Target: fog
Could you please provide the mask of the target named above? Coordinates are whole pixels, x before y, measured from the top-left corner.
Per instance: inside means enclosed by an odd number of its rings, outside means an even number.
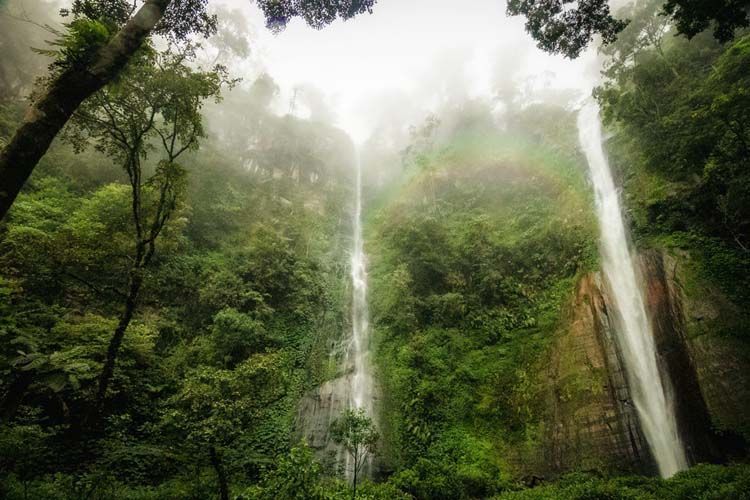
[[[441,122],[437,136],[461,127],[461,120],[470,115],[504,129],[509,112],[541,101],[576,108],[597,82],[600,65],[596,44],[574,61],[540,51],[523,27],[524,19],[507,17],[503,0],[473,0],[470,7],[456,0],[379,0],[370,14],[364,14],[345,22],[338,20],[321,30],[312,29],[297,18],[278,34],[266,28],[261,10],[251,0],[210,0],[209,7],[218,16],[218,33],[207,40],[196,38],[192,41],[200,46],[195,64],[207,69],[221,63],[238,82],[234,90],[224,92],[223,102],[206,104],[204,111],[213,143],[228,157],[238,158],[246,168],[257,169],[262,156],[296,148],[322,163],[344,163],[344,157],[334,158],[330,141],[340,130],[369,152],[379,170],[399,168],[400,156],[413,140],[412,130],[420,128],[431,115]],[[0,75],[19,101],[30,93],[34,76],[44,75],[49,60],[30,50],[43,47],[56,36],[48,28],[62,30],[59,9],[70,5],[62,0],[11,0],[3,6],[1,21],[8,29],[0,41],[4,54]],[[154,43],[160,50],[168,46],[166,40],[155,39]],[[11,81],[15,75],[24,75],[15,83]],[[310,122],[306,127],[293,120]]]
[[[345,22],[340,20],[321,30],[312,29],[296,18],[280,34],[269,31],[259,9],[251,0],[211,0],[210,7],[219,18],[219,32],[208,41],[195,40],[203,46],[199,62],[204,66],[222,64],[229,68],[232,77],[241,78],[240,88],[249,89],[259,76],[268,74],[278,87],[268,109],[279,116],[288,114],[331,124],[345,131],[355,142],[363,143],[376,131],[390,130],[394,133],[403,133],[433,112],[471,100],[482,102],[500,117],[512,99],[516,105],[544,100],[567,104],[589,93],[597,78],[599,66],[596,50],[592,47],[576,61],[542,52],[524,30],[522,18],[508,18],[505,13],[505,2],[498,0],[473,0],[470,5],[454,0],[379,0],[370,15],[364,14]],[[31,53],[29,47],[41,47],[53,35],[43,27],[48,24],[59,30],[61,26],[58,10],[68,2],[57,0],[12,0],[5,3],[2,21],[7,28],[24,35],[3,38],[5,75],[26,71],[41,74],[46,66],[44,59]]]
[[[245,54],[232,65],[233,74],[251,83],[261,73],[268,73],[280,87],[274,106],[275,112],[327,120],[344,130],[358,142],[363,142],[379,127],[401,124],[405,129],[446,105],[471,99],[485,100],[500,113],[511,90],[516,98],[528,102],[543,99],[567,99],[589,93],[598,72],[597,52],[592,49],[574,61],[541,52],[523,28],[523,19],[506,17],[504,2],[496,0],[473,0],[470,5],[454,0],[379,0],[371,15],[364,14],[346,22],[338,21],[323,30],[312,30],[300,20],[294,20],[283,32],[275,34],[265,29],[262,15],[256,6],[246,0],[220,0],[220,18],[231,12],[216,40],[237,40]],[[237,36],[239,26],[243,26],[245,39]],[[241,15],[247,22],[237,23]],[[223,34],[228,26],[230,36]]]
[[[376,0],[370,14],[359,12],[375,0],[111,0],[0,0],[0,340],[0,498],[161,498],[394,498],[560,498],[632,486],[632,494],[698,497],[713,489],[742,492],[750,473],[733,462],[747,457],[750,356],[747,303],[750,291],[750,107],[750,26],[738,28],[736,40],[723,43],[712,33],[679,33],[685,18],[664,10],[663,0],[539,0],[526,18],[506,16],[506,0]],[[612,45],[595,40],[575,61],[543,52],[525,28],[526,22],[547,50],[577,54],[593,29]],[[611,22],[602,1],[619,11],[630,23]]]

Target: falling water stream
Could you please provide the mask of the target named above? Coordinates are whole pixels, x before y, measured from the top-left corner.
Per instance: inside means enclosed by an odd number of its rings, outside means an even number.
[[[350,267],[352,288],[351,316],[352,328],[347,351],[347,366],[350,371],[347,399],[347,407],[355,409],[362,409],[368,417],[374,418],[373,406],[374,394],[374,387],[369,354],[370,329],[369,324],[369,312],[367,302],[367,274],[362,225],[362,172],[360,154],[356,151],[355,159],[356,165],[355,204],[353,218],[353,242]],[[352,457],[346,454],[346,469],[350,479],[354,469],[351,463]],[[372,458],[368,457],[362,473],[368,476],[371,472]]]
[[[350,267],[351,291],[351,328],[341,343],[333,344],[330,356],[339,363],[338,376],[326,381],[301,401],[297,425],[308,443],[316,449],[323,460],[334,456],[337,462],[344,465],[347,475],[351,478],[353,471],[350,453],[331,439],[330,426],[333,421],[341,416],[342,411],[348,408],[364,410],[365,414],[375,421],[375,387],[370,359],[370,339],[369,316],[367,304],[367,276],[362,227],[362,175],[359,154],[356,155],[355,192],[352,219],[352,241]],[[360,473],[367,476],[372,473],[372,459],[370,456]]]
[[[359,153],[356,154],[356,193],[353,226],[353,245],[351,259],[352,303],[351,307],[352,327],[352,333],[348,353],[349,363],[353,368],[349,398],[349,407],[364,409],[368,416],[372,417],[373,385],[369,359],[369,313],[367,303],[367,276],[362,227],[362,174]]]
[[[678,433],[670,382],[659,369],[653,334],[629,248],[627,234],[622,217],[619,198],[603,148],[598,107],[594,102],[588,102],[580,112],[578,122],[580,142],[589,164],[590,173],[595,192],[596,208],[600,226],[600,249],[603,261],[603,273],[612,291],[620,324],[616,335],[619,348],[622,354],[630,390],[643,431],[657,464],[661,477],[669,477],[688,466],[684,448]]]

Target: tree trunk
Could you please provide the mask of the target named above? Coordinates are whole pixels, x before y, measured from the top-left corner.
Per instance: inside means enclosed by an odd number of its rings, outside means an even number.
[[[210,446],[209,449],[211,463],[217,475],[220,491],[220,500],[229,500],[229,490],[226,475],[216,449],[214,446]]]
[[[354,466],[353,483],[353,487],[352,500],[356,500],[357,483],[358,479],[359,465],[359,454],[355,448],[354,459]]]
[[[98,419],[106,397],[106,393],[108,389],[114,370],[118,353],[120,348],[126,331],[132,319],[137,303],[138,298],[143,281],[143,269],[139,267],[131,271],[129,291],[121,317],[117,327],[110,341],[105,362],[103,366],[99,381],[93,416]]]
[[[24,371],[16,374],[5,396],[0,404],[0,422],[5,423],[11,420],[15,415],[26,393],[26,390],[33,380],[32,373],[28,371]]]
[[[162,18],[167,7],[173,0],[148,0],[107,45],[100,49],[95,58],[87,67],[74,66],[65,70],[51,82],[45,92],[28,111],[21,125],[0,155],[0,221],[4,218],[27,179],[56,136],[84,100],[99,90],[116,76]]]
[[[356,500],[357,484],[357,471],[355,470],[353,482],[353,489],[352,500]]]

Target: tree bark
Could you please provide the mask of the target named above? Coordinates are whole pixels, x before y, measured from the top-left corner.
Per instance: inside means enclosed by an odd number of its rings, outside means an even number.
[[[229,500],[229,490],[226,475],[216,449],[214,446],[210,446],[209,449],[211,463],[217,475],[220,491],[220,500]]]
[[[21,125],[0,155],[0,221],[4,218],[24,184],[41,158],[46,152],[53,140],[82,102],[103,87],[117,75],[163,17],[166,9],[172,0],[148,0],[107,45],[100,49],[93,61],[85,67],[73,66],[65,70],[51,82],[45,92],[30,108]]]

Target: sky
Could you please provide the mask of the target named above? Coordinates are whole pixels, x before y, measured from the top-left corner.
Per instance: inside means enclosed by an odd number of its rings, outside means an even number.
[[[499,0],[378,0],[371,14],[364,14],[346,22],[338,21],[322,30],[313,30],[300,20],[294,20],[282,33],[274,34],[265,29],[263,17],[258,8],[247,0],[220,0],[227,8],[235,9],[249,20],[250,48],[252,55],[244,64],[232,65],[237,75],[251,81],[263,70],[271,75],[281,87],[280,107],[287,113],[295,86],[312,86],[318,89],[333,112],[333,121],[358,141],[364,140],[386,112],[398,107],[406,118],[417,117],[437,108],[445,100],[462,94],[469,98],[491,98],[496,82],[510,77],[532,90],[576,88],[587,94],[598,72],[596,51],[590,50],[575,61],[543,53],[523,29],[523,18],[508,18],[505,13],[505,1]],[[297,105],[294,113],[305,115],[304,105]]]

